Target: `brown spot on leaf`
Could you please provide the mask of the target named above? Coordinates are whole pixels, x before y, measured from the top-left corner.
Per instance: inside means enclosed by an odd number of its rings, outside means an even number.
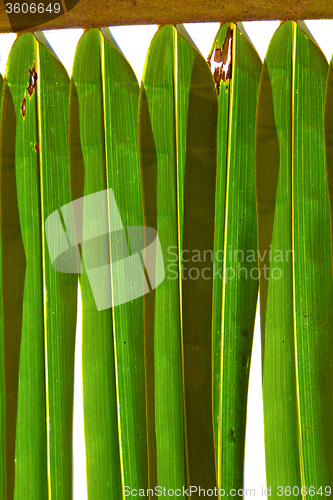
[[[242,329],[241,333],[243,337],[247,338],[249,337],[249,333],[248,330],[244,329]]]
[[[39,150],[39,143],[38,143],[34,145],[35,150],[38,154]]]
[[[219,63],[223,62],[222,61],[222,51],[221,49],[217,47],[217,41],[215,45],[214,56],[214,62]]]
[[[21,108],[21,110],[23,118],[25,118],[26,112],[26,99],[24,96]]]
[[[221,81],[225,82],[232,77],[232,52],[233,30],[229,27],[228,27],[225,39],[222,48],[217,47],[217,41],[215,42],[215,46],[212,53],[208,58],[207,61],[212,71],[216,86],[218,95]]]
[[[33,66],[31,70],[30,67],[28,71],[29,73],[29,82],[27,88],[29,96],[31,97],[33,93],[36,86],[38,76],[35,70],[35,63],[33,63]]]
[[[230,429],[228,436],[228,439],[229,443],[233,443],[234,444],[236,440],[235,441],[234,433],[233,429]]]

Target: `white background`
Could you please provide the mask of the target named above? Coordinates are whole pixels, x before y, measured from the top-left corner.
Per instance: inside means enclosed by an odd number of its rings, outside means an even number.
[[[258,306],[255,330],[253,350],[251,365],[246,437],[245,468],[245,488],[255,488],[257,498],[261,497],[262,486],[266,489],[264,448],[263,419],[261,388],[261,364],[260,341],[259,310]],[[86,500],[87,496],[85,476],[85,467],[82,401],[81,352],[81,305],[79,296],[76,350],[75,381],[74,412],[74,434],[73,438],[74,456],[74,500]],[[146,54],[151,39],[157,28],[156,24],[148,26],[139,26],[117,27],[111,28],[112,33],[134,70],[140,83]],[[48,31],[44,34],[71,76],[72,64],[76,45],[83,31],[78,29],[66,30]],[[267,21],[263,22],[249,22],[243,23],[262,60],[264,59],[266,51],[270,38],[279,25],[279,21]],[[200,51],[206,58],[210,50],[214,37],[219,28],[219,23],[205,23],[203,24],[185,24],[186,28]],[[329,61],[331,60],[333,49],[333,21],[306,21],[307,25]],[[7,57],[11,46],[15,38],[15,34],[1,34],[0,39],[0,72],[4,77]]]

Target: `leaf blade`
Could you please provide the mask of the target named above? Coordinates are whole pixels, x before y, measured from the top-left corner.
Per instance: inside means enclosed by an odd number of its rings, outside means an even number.
[[[95,213],[97,227],[99,218],[106,216],[109,220],[110,230],[95,248],[87,241],[82,242],[82,256],[87,273],[82,273],[80,277],[83,308],[83,377],[85,434],[87,459],[88,497],[108,498],[115,493],[122,498],[124,486],[129,485],[133,488],[146,488],[147,484],[145,381],[143,343],[143,298],[117,304],[118,295],[128,286],[127,281],[113,270],[112,260],[116,261],[129,252],[129,243],[125,231],[112,233],[113,220],[109,213]],[[138,164],[137,139],[137,121],[139,88],[133,72],[108,30],[88,30],[81,39],[76,50],[73,72],[72,89],[72,120],[70,126],[76,135],[71,144],[71,159],[73,166],[77,161],[74,187],[76,198],[112,190],[127,234],[128,226],[142,226],[142,214]],[[106,257],[112,267],[96,280],[88,266],[88,260],[95,264]],[[97,309],[98,300],[103,298],[100,285],[104,286],[104,291],[116,304],[111,310],[111,305]],[[93,213],[83,212],[83,239],[89,234]],[[87,60],[93,60],[90,73],[85,72]],[[80,129],[76,129],[75,116],[79,116]]]
[[[8,410],[6,418],[7,465],[6,492],[7,498],[36,497],[36,490],[41,499],[52,493],[53,497],[71,498],[72,480],[72,452],[71,448],[74,348],[76,317],[76,298],[77,276],[58,273],[53,269],[44,231],[45,219],[56,209],[70,200],[67,127],[69,81],[67,73],[56,58],[43,45],[43,35],[39,35],[39,41],[34,35],[26,34],[17,39],[12,48],[7,66],[5,99],[6,119],[1,122],[2,132],[9,126],[11,136],[5,144],[6,132],[2,138],[2,169],[8,172],[6,180],[2,185],[3,193],[7,189],[17,202],[12,219],[6,206],[3,213],[2,228],[13,222],[20,246],[19,253],[2,257],[6,260],[16,258],[19,272],[18,291],[7,294],[4,289],[4,317],[5,353],[5,378],[7,370],[7,394]],[[17,319],[17,336],[10,342],[13,308],[9,305],[12,299],[19,313]],[[4,283],[10,278],[2,260]],[[56,105],[58,115],[50,114],[51,104]],[[9,238],[5,254],[10,251],[12,243]],[[58,346],[46,344],[51,337]],[[14,401],[10,402],[10,390],[14,393]],[[13,358],[14,348],[19,355]],[[47,149],[51,155],[42,154]],[[52,190],[44,189],[51,184]],[[47,445],[51,451],[47,456]],[[59,322],[54,320],[55,313]],[[10,411],[12,418],[9,422]]]
[[[249,370],[259,281],[253,271],[257,270],[257,247],[254,163],[254,136],[256,103],[261,65],[260,58],[247,38],[246,33],[233,23],[226,23],[220,29],[215,39],[209,60],[215,75],[215,80],[219,85],[218,170],[216,200],[214,257],[217,273],[214,285],[213,350],[214,365],[213,380],[213,399],[216,460],[219,486],[227,491],[243,488],[246,410]],[[224,258],[221,264],[220,252]]]
[[[332,348],[322,326],[329,319],[330,275],[324,270],[330,266],[328,204],[324,159],[324,150],[322,128],[324,91],[327,71],[327,62],[308,34],[294,23],[283,23],[274,36],[266,57],[258,103],[257,177],[259,246],[262,253],[270,244],[272,253],[278,251],[284,255],[279,267],[283,277],[280,281],[270,278],[261,282],[263,312],[262,328],[264,333],[263,384],[267,479],[275,490],[277,486],[294,484],[299,486],[324,485],[329,479],[329,461],[321,433],[325,427],[323,420],[325,413],[330,421],[330,405],[324,410],[323,406],[328,386],[326,376],[319,368],[322,349],[319,337],[325,342],[328,356]],[[270,176],[266,165],[269,143],[263,144],[266,136],[274,146],[273,168]],[[277,303],[281,305],[287,295],[290,300],[278,316],[274,311]],[[324,281],[327,285],[327,296],[323,297],[320,290]],[[316,67],[316,84],[312,79],[312,69]],[[318,224],[322,230],[318,239]],[[319,206],[314,200],[321,198]],[[307,113],[311,106],[311,116]],[[273,366],[279,368],[274,373]],[[313,412],[315,405],[318,413]],[[318,99],[312,99],[315,93]]]

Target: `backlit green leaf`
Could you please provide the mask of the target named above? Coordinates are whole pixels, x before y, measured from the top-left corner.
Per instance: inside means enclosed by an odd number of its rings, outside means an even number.
[[[331,268],[329,206],[326,180],[323,123],[324,97],[328,63],[303,23],[285,22],[275,33],[270,44],[261,76],[257,116],[256,163],[257,174],[256,179],[258,210],[259,249],[263,259],[261,263],[261,320],[263,351],[263,388],[267,483],[272,487],[272,497],[281,496],[277,487],[296,486],[294,496],[301,496],[301,486],[306,487],[309,495],[319,498],[318,490],[332,483],[332,441],[331,426],[333,413],[332,382],[333,371],[332,356],[333,293]]]
[[[199,485],[203,488],[214,488],[216,484],[211,395],[211,347],[212,285],[213,263],[210,259],[213,249],[216,164],[217,98],[209,68],[183,27],[164,26],[158,30],[150,45],[144,71],[140,97],[139,128],[141,169],[145,224],[157,230],[161,244],[165,267],[165,279],[145,301],[145,335],[147,346],[147,361],[150,367],[148,385],[148,428],[152,437],[149,447],[150,487],[159,485],[182,491],[183,486]],[[208,262],[203,261],[204,252],[208,253]],[[198,493],[194,493],[191,498],[197,498]]]
[[[1,186],[2,296],[4,339],[5,402],[6,499],[70,499],[72,495],[72,421],[74,350],[77,298],[77,274],[62,274],[53,268],[46,239],[44,224],[49,215],[70,201],[70,181],[68,155],[68,121],[69,79],[65,69],[50,50],[42,33],[37,38],[31,34],[20,35],[13,45],[8,60],[3,91],[1,130]]]
[[[233,488],[238,490],[243,486],[245,436],[247,395],[250,362],[258,289],[256,212],[254,167],[255,121],[256,102],[261,68],[261,60],[249,40],[242,26],[227,23],[221,27],[215,38],[209,59],[219,95],[218,147],[214,257],[213,343],[213,415],[216,457],[219,487],[229,491]]]
[[[118,261],[130,250],[128,242],[129,226],[143,226],[140,182],[137,127],[139,88],[135,75],[108,30],[93,29],[86,32],[79,41],[75,55],[72,78],[70,111],[71,163],[74,171],[73,194],[74,199],[100,192],[104,197],[107,189],[112,189],[125,231],[113,231],[114,219],[112,211],[109,218],[110,234],[98,235],[94,229],[99,227],[100,220],[105,214],[98,204],[96,208],[85,209],[87,197],[83,201],[83,222],[82,263],[85,271],[80,275],[83,315],[82,361],[83,365],[84,416],[87,466],[88,498],[98,500],[123,497],[123,486],[148,489],[145,387],[145,366],[143,324],[143,296],[118,305],[99,308],[99,301],[111,291],[112,303],[117,302],[116,291],[126,291],[128,284],[125,274],[118,278],[113,271],[112,262]],[[93,276],[91,268],[97,268],[104,264],[101,268]],[[88,241],[88,233],[95,237]],[[104,266],[111,258],[111,266]]]

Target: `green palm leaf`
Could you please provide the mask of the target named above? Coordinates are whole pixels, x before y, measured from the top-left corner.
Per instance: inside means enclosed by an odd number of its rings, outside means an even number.
[[[145,369],[143,323],[143,297],[111,307],[111,303],[98,309],[98,302],[110,292],[110,279],[112,284],[112,303],[116,303],[118,296],[128,285],[124,274],[118,279],[115,272],[104,269],[92,275],[92,269],[111,261],[118,261],[130,250],[125,231],[112,232],[113,218],[109,218],[110,232],[98,236],[95,229],[100,227],[100,220],[108,216],[97,203],[96,207],[83,204],[83,228],[76,228],[82,232],[81,254],[84,271],[80,276],[82,299],[83,336],[82,348],[85,438],[86,446],[88,498],[95,499],[121,498],[126,485],[136,489],[148,487],[145,388]],[[135,75],[120,51],[108,30],[93,30],[86,31],[80,40],[76,50],[73,69],[70,108],[70,154],[73,171],[73,198],[77,199],[112,188],[124,228],[143,225],[140,184],[137,127],[139,88]]]
[[[74,345],[76,318],[77,275],[60,273],[53,269],[44,229],[46,218],[63,205],[70,202],[70,184],[68,154],[68,116],[69,78],[64,68],[50,50],[43,35],[23,34],[17,38],[10,52],[4,81],[1,128],[1,185],[2,295],[4,339],[6,499],[39,498],[69,499],[72,495],[72,424]]]
[[[150,45],[144,71],[140,97],[139,128],[141,169],[145,224],[158,230],[164,259],[166,276],[162,284],[145,299],[145,331],[148,372],[148,414],[150,487],[161,486],[182,491],[183,486],[198,485],[207,488],[216,487],[211,397],[211,345],[212,261],[203,262],[203,252],[207,250],[210,260],[213,248],[216,163],[217,101],[212,78],[206,63],[195,47],[183,27],[164,26],[158,30]],[[197,256],[195,265],[188,264],[195,252]],[[205,267],[209,277],[202,275]],[[193,493],[195,499],[199,493]]]
[[[0,497],[5,498],[5,396],[4,373],[3,343],[3,322],[2,303],[2,299],[0,302],[0,316],[1,320],[0,325],[1,330],[0,336],[1,340],[0,347],[0,368],[1,366],[0,375],[0,451]],[[1,109],[2,94],[3,82],[3,78],[0,73],[0,111]],[[0,247],[0,276],[1,274],[1,245]],[[1,176],[0,178],[0,193],[1,191]],[[1,225],[0,227],[0,233],[1,231]]]
[[[332,479],[332,441],[330,429],[333,415],[332,394],[332,305],[333,295],[330,248],[329,206],[326,180],[323,126],[324,97],[328,63],[303,23],[286,22],[280,26],[271,41],[262,71],[258,103],[256,152],[259,248],[262,257],[261,295],[263,358],[263,388],[267,484],[272,487],[272,497],[289,496],[285,486],[295,486],[293,496],[321,496]],[[267,276],[263,275],[265,265]]]
[[[214,267],[213,336],[213,415],[216,457],[219,487],[227,492],[234,488],[241,489],[243,485],[246,411],[249,371],[258,289],[256,213],[254,163],[254,139],[256,102],[261,68],[261,61],[242,27],[227,23],[221,27],[215,38],[209,59],[219,93],[218,152],[215,223]]]

